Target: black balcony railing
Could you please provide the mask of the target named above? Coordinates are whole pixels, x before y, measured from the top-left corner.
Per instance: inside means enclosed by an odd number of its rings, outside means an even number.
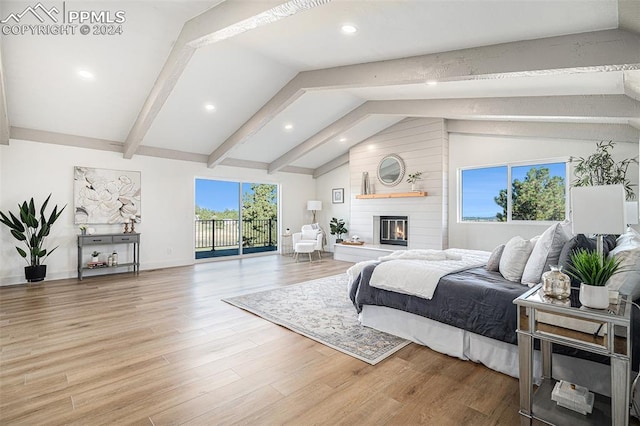
[[[196,250],[209,250],[213,251],[222,249],[239,248],[240,244],[239,236],[239,220],[223,219],[214,219],[210,220],[195,220],[195,246]],[[266,219],[262,220],[243,220],[242,241],[242,248],[261,247],[276,247],[278,242],[277,224],[277,220],[273,219]]]

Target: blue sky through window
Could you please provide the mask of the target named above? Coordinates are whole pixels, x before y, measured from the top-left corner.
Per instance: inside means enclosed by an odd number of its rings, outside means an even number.
[[[500,190],[507,188],[507,176],[508,166],[486,167],[485,168],[462,170],[462,220],[476,220],[495,221],[497,213],[502,213],[502,208],[495,203],[494,198],[499,195]],[[524,180],[528,171],[533,167],[545,167],[549,169],[551,176],[559,176],[566,180],[566,167],[565,163],[549,163],[545,164],[518,166],[511,167],[512,179]]]
[[[203,179],[196,179],[195,202],[197,206],[215,211],[223,211],[227,209],[232,210],[238,210],[240,201],[238,195],[239,182],[235,182]],[[242,183],[242,189],[243,193],[251,193],[251,183]]]
[[[494,199],[502,189],[506,189],[507,177],[507,166],[462,170],[462,216],[463,220],[470,220],[480,218],[495,219],[497,213],[502,211],[501,207],[496,204]]]

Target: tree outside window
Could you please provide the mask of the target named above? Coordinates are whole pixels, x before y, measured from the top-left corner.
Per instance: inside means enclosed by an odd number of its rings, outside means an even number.
[[[512,166],[472,169],[473,173],[463,170],[462,177],[463,221],[491,221],[496,222],[519,221],[556,221],[563,220],[566,215],[566,163],[549,163],[543,164],[520,166]],[[480,214],[472,214],[475,210],[480,211],[480,206],[489,204],[487,200],[493,200],[494,206],[498,207],[494,217]],[[511,176],[511,215],[509,218],[509,194],[504,184],[507,180],[508,170]],[[501,180],[504,187],[496,191],[496,187]],[[505,172],[496,175],[496,170]],[[469,178],[474,178],[474,183],[469,182]],[[486,186],[482,183],[486,177]]]

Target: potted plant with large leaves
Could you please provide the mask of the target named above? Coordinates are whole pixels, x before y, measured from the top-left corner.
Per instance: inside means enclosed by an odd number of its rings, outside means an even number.
[[[341,237],[342,235],[347,233],[348,231],[345,225],[345,221],[342,219],[338,219],[333,217],[330,222],[330,235],[337,235],[336,243],[340,243],[343,241]]]
[[[58,206],[55,205],[51,213],[48,217],[45,211],[52,194],[49,195],[39,210],[39,217],[33,198],[18,205],[19,210],[17,215],[11,212],[6,214],[0,211],[0,221],[8,227],[12,235],[19,241],[23,242],[27,249],[16,246],[18,253],[28,262],[29,266],[25,267],[25,276],[28,282],[42,281],[46,275],[46,265],[42,264],[43,260],[53,253],[57,247],[50,250],[44,249],[44,243],[47,236],[49,236],[52,225],[54,224],[66,207],[66,205],[58,211]]]
[[[579,298],[581,304],[587,307],[599,309],[606,309],[609,305],[608,287],[606,285],[607,281],[616,273],[621,272],[620,267],[620,260],[612,257],[602,257],[597,251],[580,249],[570,254],[571,264],[567,269],[567,273],[581,282]]]

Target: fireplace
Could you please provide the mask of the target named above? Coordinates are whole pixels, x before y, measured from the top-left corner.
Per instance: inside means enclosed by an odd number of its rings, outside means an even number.
[[[408,216],[380,216],[380,244],[407,246],[408,230]]]

